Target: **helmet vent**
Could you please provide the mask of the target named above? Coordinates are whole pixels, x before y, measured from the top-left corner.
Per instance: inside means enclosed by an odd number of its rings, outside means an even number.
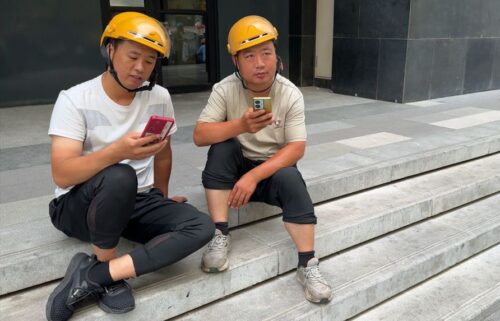
[[[247,43],[263,37],[268,35],[270,33],[265,33],[261,34],[257,36],[243,40],[242,42],[241,40],[241,44],[245,44]]]
[[[145,36],[141,34],[135,32],[129,31],[128,32],[128,33],[133,35],[134,37],[143,39],[152,43],[160,47],[164,47],[162,43],[159,42]]]

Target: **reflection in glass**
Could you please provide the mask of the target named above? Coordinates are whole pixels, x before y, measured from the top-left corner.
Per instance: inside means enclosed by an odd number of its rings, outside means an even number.
[[[206,11],[206,0],[163,0],[163,9],[173,10],[177,9],[182,10],[199,10]]]
[[[110,6],[113,7],[144,7],[144,0],[110,0]]]
[[[166,65],[162,67],[163,75],[163,84],[167,86],[172,85],[189,85],[206,84],[208,81],[208,76],[206,68],[205,26],[203,22],[203,16],[194,14],[163,14],[163,21],[168,31],[171,41],[171,45],[170,56]]]

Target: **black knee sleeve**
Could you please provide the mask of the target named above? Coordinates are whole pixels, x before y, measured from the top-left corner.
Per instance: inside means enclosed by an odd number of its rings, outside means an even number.
[[[108,249],[116,246],[123,230],[126,226],[133,212],[137,190],[137,179],[135,171],[130,165],[118,164],[109,167],[100,172],[96,177],[93,187],[87,191],[94,194],[88,209],[87,218],[87,222],[90,234],[90,242],[101,248]]]

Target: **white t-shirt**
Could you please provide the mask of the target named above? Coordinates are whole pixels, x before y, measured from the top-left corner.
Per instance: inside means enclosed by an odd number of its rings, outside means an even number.
[[[270,93],[274,123],[255,133],[246,133],[238,135],[237,137],[242,146],[243,155],[247,158],[253,160],[265,160],[269,158],[288,143],[296,141],[306,141],[307,136],[306,132],[303,95],[297,87],[287,79],[278,74],[272,86]],[[242,87],[241,80],[232,74],[213,86],[209,99],[198,120],[202,122],[220,122],[240,118],[253,103],[247,90]]]
[[[74,139],[82,142],[83,146],[82,155],[86,155],[101,149],[117,140],[127,133],[133,131],[142,132],[148,120],[151,115],[160,115],[174,118],[174,112],[171,97],[166,89],[156,84],[151,91],[143,91],[136,93],[132,102],[127,106],[117,104],[106,94],[102,85],[102,76],[95,78],[60,92],[54,107],[51,118],[48,134]],[[139,160],[124,160],[119,163],[131,165],[136,171],[138,182],[138,190],[143,190],[153,185],[154,181],[154,156]],[[72,187],[65,189],[57,187],[55,191],[56,197],[67,193]],[[175,122],[169,134],[173,134],[177,129]]]

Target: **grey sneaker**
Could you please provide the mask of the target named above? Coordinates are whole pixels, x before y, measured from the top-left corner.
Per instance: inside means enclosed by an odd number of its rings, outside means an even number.
[[[216,229],[215,231],[215,235],[209,243],[207,249],[204,253],[202,259],[202,270],[206,272],[211,273],[221,272],[227,269],[229,265],[228,257],[227,257],[230,244],[230,236],[223,235],[221,231]]]
[[[307,267],[298,267],[296,275],[297,279],[302,285],[304,289],[305,293],[306,299],[314,303],[328,303],[332,299],[333,295],[330,285],[328,283],[322,276],[319,269],[319,261],[317,258],[313,258],[308,261]]]

